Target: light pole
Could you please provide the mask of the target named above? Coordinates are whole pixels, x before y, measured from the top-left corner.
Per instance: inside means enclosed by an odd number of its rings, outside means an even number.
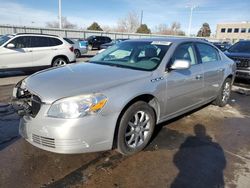
[[[192,35],[191,34],[191,28],[192,22],[193,10],[198,7],[195,5],[189,6],[190,8],[190,14],[189,23],[188,32],[188,36]]]
[[[142,9],[141,13],[140,26],[142,25],[143,19],[143,11]]]
[[[62,17],[61,4],[61,0],[58,0],[58,18],[59,24],[59,28],[62,29]]]

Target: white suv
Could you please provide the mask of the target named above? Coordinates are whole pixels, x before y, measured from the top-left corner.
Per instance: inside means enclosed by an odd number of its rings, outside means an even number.
[[[52,35],[34,34],[22,33],[11,35],[5,35],[0,38],[0,70],[16,69],[33,68],[44,68],[50,66],[59,66],[64,65],[68,63],[75,62],[74,48],[60,37]]]

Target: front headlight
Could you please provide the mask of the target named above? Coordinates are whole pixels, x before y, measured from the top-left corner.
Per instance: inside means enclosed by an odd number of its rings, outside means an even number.
[[[54,102],[50,108],[48,112],[48,116],[52,117],[70,119],[82,117],[89,114],[94,114],[98,112],[103,108],[107,101],[107,97],[105,95],[101,94],[94,94],[92,95],[83,95],[72,97],[64,98]]]

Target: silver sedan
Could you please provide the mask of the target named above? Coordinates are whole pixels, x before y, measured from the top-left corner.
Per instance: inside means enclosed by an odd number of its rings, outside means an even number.
[[[219,50],[209,43],[198,39],[182,38],[154,38],[150,39],[129,40],[111,47],[91,59],[89,63],[74,64],[58,68],[53,68],[33,74],[17,84],[13,92],[14,102],[19,104],[19,113],[22,117],[20,123],[20,134],[33,145],[42,149],[58,153],[80,153],[107,150],[115,148],[122,154],[127,155],[135,153],[143,149],[149,142],[155,127],[160,123],[185,113],[213,101],[215,105],[225,106],[229,100],[231,88],[235,73],[235,64]]]

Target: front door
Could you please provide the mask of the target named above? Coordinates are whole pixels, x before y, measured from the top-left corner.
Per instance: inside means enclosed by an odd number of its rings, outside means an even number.
[[[199,103],[200,103],[204,100],[203,95],[203,80],[204,82],[203,68],[202,64],[198,63],[195,51],[194,45],[191,43],[186,43],[178,46],[172,58],[171,57],[171,62],[174,62],[176,60],[186,60],[190,61],[191,65],[189,69],[177,70],[171,70],[166,73],[166,115],[169,116],[173,114],[181,112],[186,110],[187,108],[192,107]]]
[[[27,36],[21,36],[15,38],[8,43],[11,43],[15,45],[15,47],[13,48],[7,48],[7,45],[3,47],[2,48],[0,51],[0,69],[18,68],[31,67],[32,65],[32,48],[30,48],[30,38]]]

